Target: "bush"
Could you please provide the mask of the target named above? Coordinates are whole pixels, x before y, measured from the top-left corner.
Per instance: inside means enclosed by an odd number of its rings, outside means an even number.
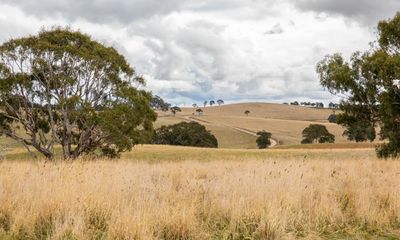
[[[218,148],[218,142],[214,135],[213,135],[202,125],[196,122],[183,122],[176,124],[167,126],[163,126],[155,131],[154,143],[157,144],[173,145],[203,147],[214,148]]]
[[[262,131],[257,133],[258,137],[256,141],[257,144],[259,149],[264,149],[271,145],[271,143],[270,139],[272,135],[271,133],[264,131]]]

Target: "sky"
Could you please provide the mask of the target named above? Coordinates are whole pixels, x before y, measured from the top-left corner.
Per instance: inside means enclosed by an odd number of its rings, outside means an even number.
[[[147,90],[173,104],[181,106],[190,106],[194,103],[200,104],[205,100],[223,99],[226,103],[247,102],[321,101],[326,103],[339,100],[338,96],[332,96],[320,86],[318,76],[315,71],[316,64],[328,54],[341,53],[348,58],[354,51],[364,51],[370,49],[370,43],[376,39],[376,26],[378,21],[391,18],[400,8],[400,0],[190,0],[0,0],[0,43],[10,39],[36,33],[42,29],[49,29],[53,26],[67,26],[91,35],[94,39],[108,46],[112,46],[124,55],[136,72],[145,77]]]

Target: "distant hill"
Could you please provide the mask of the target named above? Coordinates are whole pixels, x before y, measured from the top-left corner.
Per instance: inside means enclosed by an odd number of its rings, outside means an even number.
[[[216,115],[223,116],[221,115],[230,116],[245,116],[244,111],[249,110],[250,112],[249,116],[254,117],[268,118],[275,119],[293,120],[312,121],[326,121],[329,116],[333,111],[330,109],[321,109],[311,108],[299,106],[295,106],[282,104],[264,103],[240,103],[238,104],[229,104],[220,106],[206,107],[201,107],[206,115],[212,116]],[[194,108],[182,108],[182,114],[190,114],[194,112]]]
[[[254,134],[258,131],[265,130],[273,134],[273,138],[279,142],[279,145],[293,145],[300,144],[303,129],[313,123],[317,123],[325,125],[332,134],[334,134],[338,143],[348,143],[347,139],[342,136],[344,129],[339,125],[330,123],[326,120],[333,111],[330,109],[321,109],[311,108],[281,104],[263,103],[241,103],[239,104],[229,104],[220,106],[206,107],[200,107],[204,111],[202,116],[197,115],[194,108],[184,108],[174,117],[169,113],[159,113],[159,118],[156,125],[160,125],[176,123],[182,121],[189,121],[193,120],[205,125],[217,138],[222,148],[256,148],[255,139]],[[250,110],[249,116],[244,115],[245,110]]]

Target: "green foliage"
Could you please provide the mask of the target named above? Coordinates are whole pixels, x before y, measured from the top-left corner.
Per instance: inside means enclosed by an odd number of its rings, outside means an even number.
[[[310,124],[310,126],[304,129],[302,133],[304,139],[301,142],[301,144],[322,143],[333,143],[335,140],[335,136],[328,131],[324,125],[316,124]]]
[[[379,126],[381,130],[379,134],[382,139],[387,139],[388,143],[384,144],[377,149],[379,157],[397,157],[400,153],[400,126],[399,122],[400,114],[400,91],[399,86],[396,80],[400,79],[400,14],[397,14],[393,19],[386,21],[381,21],[378,25],[378,43],[371,50],[364,53],[357,52],[353,54],[349,62],[345,61],[340,54],[335,54],[327,57],[318,64],[317,71],[319,73],[321,84],[334,94],[340,94],[348,97],[339,105],[342,112],[338,117],[338,122],[347,128],[345,134],[350,139],[358,141],[374,140],[376,135],[375,130]]]
[[[11,40],[0,46],[0,110],[0,133],[38,151],[48,158],[54,158],[54,145],[62,145],[63,158],[76,158],[81,155],[97,152],[114,157],[123,151],[130,150],[135,144],[149,140],[153,131],[152,124],[156,119],[156,115],[150,107],[151,96],[148,92],[136,89],[134,85],[143,84],[144,80],[131,68],[123,56],[111,47],[106,47],[78,31],[72,31],[60,28],[55,28],[48,31],[42,31],[37,35]],[[23,133],[16,131],[15,126],[21,126]]]
[[[204,147],[213,148],[218,148],[218,142],[214,135],[213,135],[202,125],[196,122],[182,122],[177,124],[167,126],[163,126],[156,130],[154,142],[157,144],[175,145],[186,146]]]
[[[164,111],[168,111],[171,105],[172,104],[170,104],[166,102],[160,97],[156,95],[156,96],[153,97],[151,101],[151,107],[154,109],[160,110],[166,112]]]
[[[259,131],[261,132],[257,132],[258,138],[257,137],[256,142],[257,144],[259,149],[264,149],[271,145],[271,143],[270,139],[272,136],[272,134],[268,132],[264,131]]]

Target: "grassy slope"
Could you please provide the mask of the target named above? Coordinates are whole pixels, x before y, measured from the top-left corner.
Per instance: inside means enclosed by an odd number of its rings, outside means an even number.
[[[266,130],[272,133],[274,138],[279,140],[280,144],[287,145],[299,144],[302,138],[301,134],[304,128],[314,123],[322,124],[327,126],[328,130],[336,136],[336,142],[341,143],[349,142],[342,136],[344,129],[340,126],[336,124],[327,123],[327,119],[333,110],[325,109],[319,109],[279,104],[261,103],[242,103],[240,104],[233,104],[218,106],[202,108],[204,112],[204,116],[195,116],[195,118],[209,122],[209,125],[237,127],[254,131]],[[194,108],[183,108],[181,113],[176,116],[193,116]],[[224,145],[230,147],[230,145],[239,146],[241,144],[236,143],[234,138],[230,142],[226,142]],[[244,114],[245,109],[251,112],[247,118]],[[230,135],[234,135],[236,131],[230,128]],[[225,134],[220,134],[217,138],[223,138]],[[247,140],[254,141],[252,138]]]

